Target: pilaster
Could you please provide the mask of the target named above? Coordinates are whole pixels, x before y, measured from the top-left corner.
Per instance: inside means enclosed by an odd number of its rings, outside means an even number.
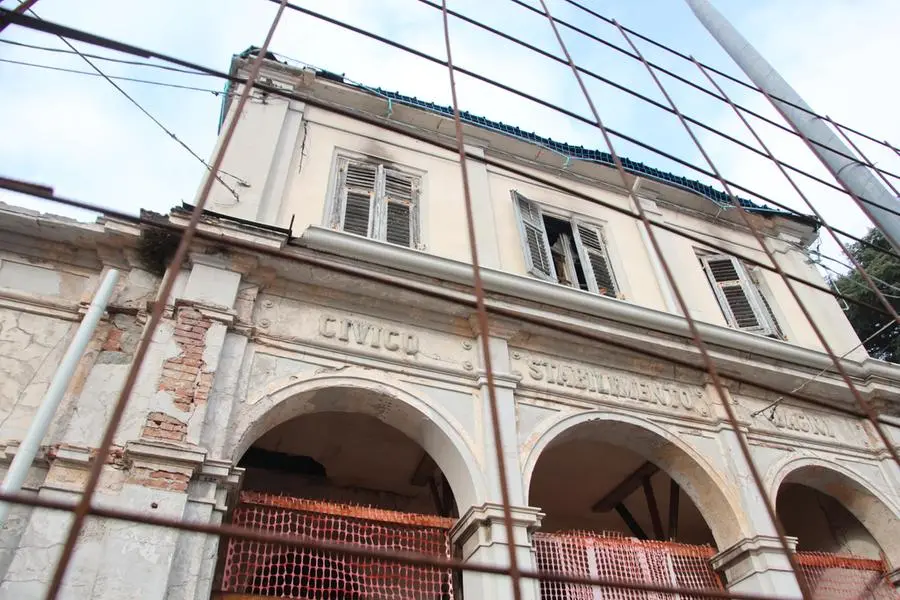
[[[509,541],[506,531],[502,504],[486,503],[480,506],[471,507],[459,520],[450,533],[453,544],[461,550],[462,560],[501,566],[509,566]],[[539,509],[525,506],[512,506],[513,541],[518,567],[524,570],[533,570],[536,565],[532,549],[531,536],[540,525],[543,515]],[[513,597],[510,578],[471,572],[463,574],[463,595],[467,598],[488,598],[502,600]],[[522,600],[537,600],[539,596],[537,581],[532,580],[522,580]]]
[[[773,594],[783,598],[801,598],[800,589],[780,542],[776,536],[758,535],[740,541],[729,548],[715,555],[711,560],[712,567],[724,576],[729,590],[737,592],[748,593]],[[788,541],[792,552],[796,549],[797,538],[788,537]]]

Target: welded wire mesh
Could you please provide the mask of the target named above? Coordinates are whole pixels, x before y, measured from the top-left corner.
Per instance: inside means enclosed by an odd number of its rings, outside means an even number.
[[[394,515],[297,500],[245,495],[234,512],[233,525],[293,538],[293,543],[244,539],[234,535],[228,542],[222,582],[224,590],[261,595],[296,597],[336,590],[349,597],[400,598],[438,598],[453,593],[447,565],[413,565],[391,552],[404,552],[446,559],[451,556],[446,523],[412,523]],[[526,574],[540,579],[543,599],[597,598],[588,580],[604,580],[603,598],[693,597],[692,591],[705,590],[708,595],[724,595],[721,581],[707,563],[714,550],[659,542],[644,542],[586,534],[534,534],[534,546],[539,572]],[[890,598],[892,593],[881,581],[884,565],[858,560],[798,554],[795,559],[798,579],[805,596],[851,597],[859,592]],[[140,351],[116,405],[75,517],[49,595],[55,598],[85,518],[90,513],[98,480],[143,357]],[[219,149],[183,239],[157,301],[145,339],[149,339],[161,319],[163,307],[199,224],[204,204],[233,130],[229,131]],[[587,89],[582,86],[586,100],[592,106],[593,120],[507,87],[503,90],[551,108],[575,120],[596,127],[609,149],[603,163],[617,167],[628,190],[627,172],[614,149],[613,139],[638,143],[633,138],[604,126]],[[760,493],[774,510],[754,466],[737,418],[730,411],[730,402],[687,306],[682,302],[681,311],[690,327],[691,336],[718,391]],[[822,341],[851,393],[896,461],[896,450],[883,432],[878,416],[867,404],[835,355]],[[474,267],[475,306],[483,339],[489,335],[488,313],[477,258]],[[452,66],[446,6],[430,5],[444,10],[447,61],[418,53],[420,58],[447,67],[452,78],[455,72],[496,85],[483,75]],[[102,45],[103,40],[76,31],[13,17],[6,12],[1,15],[21,24]],[[384,552],[384,559],[373,556],[351,558],[338,551],[315,548],[316,542],[334,542]],[[464,147],[459,105],[454,88],[453,105],[467,207],[471,208],[465,164],[470,155]],[[504,457],[499,433],[491,363],[486,366],[497,462],[503,465]],[[249,78],[249,85],[289,99],[292,94],[256,81],[262,57],[280,16],[280,11]],[[719,179],[725,188],[752,191],[720,176],[712,160],[708,169],[675,159],[686,168]],[[498,570],[512,577],[515,594],[519,595],[519,567],[516,554],[510,550],[510,566]],[[507,482],[501,478],[505,524],[508,536],[512,531]],[[56,199],[54,192],[13,182],[5,187]],[[643,222],[652,242],[654,230],[635,197],[635,210],[628,215]],[[579,83],[583,71],[572,59],[561,36],[556,35],[566,59]],[[580,29],[552,16],[544,4],[543,10],[528,6],[546,17],[555,31],[558,23],[576,31]],[[677,286],[664,254],[654,240],[654,249],[677,292]],[[404,50],[402,45],[356,27],[351,30]],[[468,232],[473,258],[477,256],[474,229],[470,210]],[[311,16],[316,12],[285,2],[272,1]],[[652,74],[655,67],[634,48],[632,59],[643,61]],[[864,158],[866,163],[885,177],[895,176]],[[158,58],[197,68],[183,61],[157,54]],[[741,203],[730,190],[726,193],[740,211]],[[780,272],[774,258],[765,268]],[[897,319],[896,312],[887,304],[887,317]],[[782,530],[778,531],[783,547],[788,548]],[[792,276],[780,273],[789,287]],[[491,354],[485,341],[485,359]],[[230,75],[232,83],[244,83]],[[871,200],[856,198],[863,205]]]

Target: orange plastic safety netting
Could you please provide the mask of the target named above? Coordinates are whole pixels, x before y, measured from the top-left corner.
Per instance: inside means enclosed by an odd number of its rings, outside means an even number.
[[[817,600],[831,600],[865,598],[872,600],[899,600],[900,596],[885,578],[886,568],[884,561],[814,552],[797,552],[796,557],[813,597]]]
[[[723,589],[722,581],[708,564],[715,551],[712,547],[625,538],[618,534],[602,534],[582,532],[536,533],[533,538],[538,570],[543,572],[648,583],[691,589]],[[674,599],[676,595],[610,587],[594,588],[586,585],[541,581],[541,600],[593,600],[597,598],[631,600],[652,600]],[[690,597],[682,594],[677,597],[683,600]]]
[[[297,549],[277,544],[228,539],[222,574],[220,591],[263,597],[298,598],[347,598],[444,600],[452,597],[452,575],[449,570],[402,565],[387,560],[372,558],[357,558],[325,551]],[[412,552],[436,556],[450,556],[449,528],[455,523],[452,519],[248,492],[243,492],[233,515],[233,525],[293,536],[307,536],[316,540],[350,544],[373,549]]]

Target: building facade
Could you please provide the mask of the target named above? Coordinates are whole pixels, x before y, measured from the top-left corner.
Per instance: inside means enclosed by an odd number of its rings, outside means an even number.
[[[240,119],[222,169],[240,178],[236,195],[215,183],[189,262],[178,276],[102,476],[97,504],[193,522],[246,524],[283,532],[260,514],[301,528],[289,531],[339,541],[346,523],[385,532],[380,547],[401,549],[408,528],[435,553],[503,566],[513,543],[521,566],[616,577],[603,561],[613,550],[582,553],[584,568],[567,566],[575,539],[594,548],[623,548],[645,537],[668,553],[668,584],[683,584],[678,548],[696,547],[697,562],[728,589],[796,596],[799,592],[717,394],[698,365],[698,354],[650,244],[607,156],[464,114],[477,243],[491,317],[489,332],[481,332],[472,314],[471,264],[452,114],[443,107],[266,59],[261,81],[292,93],[294,100],[256,91],[241,115],[226,100],[222,119]],[[849,570],[855,560],[889,579],[900,565],[900,473],[838,375],[820,372],[831,362],[781,279],[733,255],[766,260],[721,191],[630,161],[625,164],[643,207],[650,215],[688,305],[712,351],[768,491],[797,549]],[[88,224],[4,207],[0,213],[0,425],[7,465],[15,454],[64,351],[106,271],[120,271],[119,284],[71,382],[24,489],[53,500],[76,500],[139,339],[179,236],[153,225],[186,226],[189,206],[137,222],[106,216]],[[508,580],[476,573],[400,572],[325,554],[266,549],[190,532],[91,518],[84,528],[62,597],[176,599],[295,597],[509,598]],[[68,513],[14,506],[3,528],[0,561],[2,598],[42,598],[70,520]],[[801,285],[798,291],[866,399],[881,410],[889,434],[900,441],[900,367],[868,357],[835,298]],[[804,251],[818,236],[814,221],[746,203],[788,274],[826,285]],[[490,348],[514,521],[514,539],[505,533],[481,342],[485,334]],[[527,598],[582,598],[580,588],[526,582]],[[785,399],[735,378],[801,391],[817,404]],[[235,57],[232,71],[245,77],[252,52]],[[387,594],[406,576],[402,595]]]

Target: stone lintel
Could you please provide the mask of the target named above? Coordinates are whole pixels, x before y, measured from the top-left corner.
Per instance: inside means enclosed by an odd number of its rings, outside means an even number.
[[[452,541],[466,549],[465,554],[471,556],[474,548],[493,545],[495,543],[505,544],[507,539],[504,522],[503,505],[491,502],[469,508],[450,531]],[[531,543],[530,534],[539,527],[544,514],[538,508],[513,506],[511,510],[515,545],[530,549]]]
[[[206,459],[206,450],[195,447],[178,446],[149,441],[131,441],[126,444],[124,457],[133,467],[153,470],[162,469],[171,470],[192,476],[201,469]]]
[[[776,536],[760,535],[746,538],[713,556],[710,560],[713,569],[723,574],[731,589],[743,580],[758,574],[771,571],[790,571],[790,565],[779,540]],[[797,538],[788,536],[787,540],[792,552],[796,551]]]

